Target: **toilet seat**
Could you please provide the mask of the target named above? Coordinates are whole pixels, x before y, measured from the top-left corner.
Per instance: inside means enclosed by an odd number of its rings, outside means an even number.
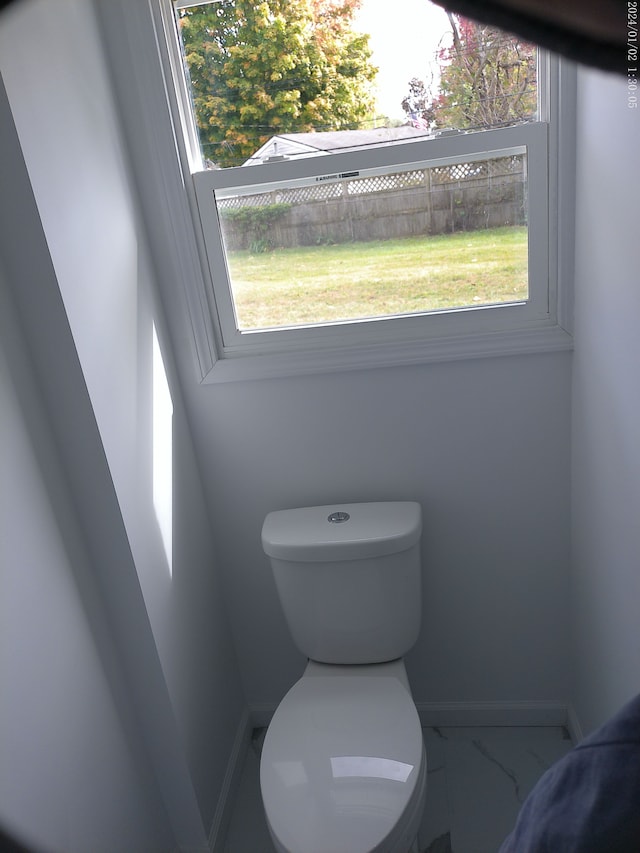
[[[420,722],[411,695],[398,678],[382,676],[341,676],[302,677],[291,689],[278,707],[266,735],[261,758],[260,777],[263,801],[270,830],[278,850],[290,853],[376,853],[408,848],[417,831],[426,779],[426,765]]]

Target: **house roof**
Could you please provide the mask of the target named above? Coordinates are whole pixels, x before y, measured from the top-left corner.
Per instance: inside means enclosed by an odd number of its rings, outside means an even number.
[[[283,134],[275,135],[265,143],[246,161],[244,165],[259,164],[272,157],[288,158],[357,150],[374,145],[387,145],[431,135],[427,131],[406,125],[398,127],[363,130],[352,130]]]

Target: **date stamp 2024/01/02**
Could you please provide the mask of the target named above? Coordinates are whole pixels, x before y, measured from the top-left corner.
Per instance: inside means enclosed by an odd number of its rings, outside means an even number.
[[[638,0],[628,0],[627,8],[627,104],[629,109],[638,109],[638,86],[639,74],[638,70],[639,66],[638,45]]]

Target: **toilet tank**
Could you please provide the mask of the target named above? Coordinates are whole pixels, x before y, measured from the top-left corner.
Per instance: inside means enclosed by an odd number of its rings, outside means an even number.
[[[419,633],[421,614],[421,572],[419,550],[421,531],[421,507],[416,502],[376,502],[319,506],[272,512],[266,517],[262,531],[263,549],[270,559],[278,592],[289,628],[297,647],[311,660],[336,664],[378,663],[402,657],[414,644]]]

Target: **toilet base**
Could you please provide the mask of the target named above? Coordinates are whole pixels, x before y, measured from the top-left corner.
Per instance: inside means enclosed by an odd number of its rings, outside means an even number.
[[[420,853],[419,848],[418,837],[416,836],[408,850],[405,848],[397,849],[385,848],[385,853],[392,853]],[[276,853],[294,853],[281,846],[269,828],[269,831],[272,841]]]
[[[419,853],[418,832],[425,806],[427,785],[427,763],[426,752],[423,743],[423,748],[420,777],[418,781],[412,798],[408,805],[400,825],[396,826],[392,834],[386,838],[383,842],[367,853]],[[299,853],[299,851],[291,850],[282,845],[272,830],[267,815],[265,814],[266,823],[276,853]],[[334,853],[330,850],[324,850],[323,853]]]
[[[410,690],[403,661],[399,659],[382,664],[347,666],[335,666],[309,662],[304,675],[291,689],[278,708],[266,735],[261,760],[261,787],[267,825],[277,853],[352,853],[356,849],[361,853],[417,853],[417,835],[425,805],[427,774],[427,760],[420,724]],[[399,808],[402,788],[395,787],[406,779],[394,774],[410,770],[414,771],[412,789]],[[383,755],[383,773],[367,773],[367,756]],[[349,756],[365,756],[364,772],[349,772]],[[394,768],[391,776],[384,764],[388,761]],[[349,809],[338,807],[342,801]],[[317,815],[323,808],[322,821]]]

